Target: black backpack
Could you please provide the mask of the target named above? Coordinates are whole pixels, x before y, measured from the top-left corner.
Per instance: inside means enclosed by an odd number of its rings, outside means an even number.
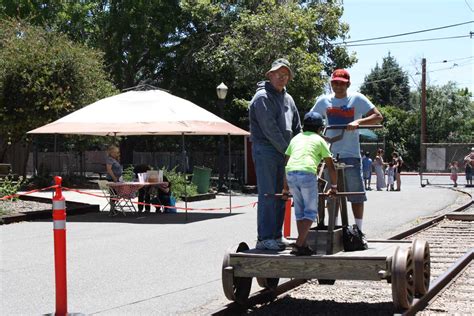
[[[363,239],[364,235],[356,224],[351,225],[353,226],[343,226],[343,241],[344,251],[351,251],[364,250],[368,248],[366,243]]]

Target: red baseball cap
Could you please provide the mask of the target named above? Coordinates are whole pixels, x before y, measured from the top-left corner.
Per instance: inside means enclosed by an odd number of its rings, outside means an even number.
[[[331,80],[332,81],[337,81],[346,82],[350,82],[350,75],[348,71],[344,69],[337,69],[332,73]]]

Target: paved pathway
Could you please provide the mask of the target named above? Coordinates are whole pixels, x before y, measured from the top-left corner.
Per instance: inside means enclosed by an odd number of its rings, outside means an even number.
[[[245,241],[251,246],[255,244],[256,226],[256,208],[246,207],[229,212],[191,212],[186,223],[183,214],[151,214],[144,216],[108,217],[105,213],[69,216],[67,226],[68,276],[68,292],[69,312],[106,315],[135,314],[173,314],[205,314],[226,302],[221,286],[221,265],[224,252],[229,246]],[[51,219],[0,226],[1,276],[1,294],[0,310],[2,315],[29,314],[34,315],[55,312],[53,239]],[[364,230],[369,238],[387,237],[403,225],[438,211],[453,202],[459,194],[454,191],[435,187],[420,188],[417,177],[405,177],[402,192],[368,192]],[[202,208],[228,206],[229,197],[219,196],[214,200],[189,203],[190,207]],[[66,199],[105,205],[105,201],[85,195],[69,192],[65,192]],[[233,205],[247,205],[257,200],[255,196],[245,195],[232,198]],[[49,192],[42,195],[50,196]]]

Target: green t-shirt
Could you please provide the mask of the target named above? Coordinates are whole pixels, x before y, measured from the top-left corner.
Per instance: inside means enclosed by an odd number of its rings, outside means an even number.
[[[329,157],[331,157],[331,153],[328,144],[321,136],[316,133],[307,131],[297,134],[291,141],[285,153],[290,157],[285,168],[286,172],[293,171],[303,171],[316,174],[317,170],[317,167],[322,159]]]

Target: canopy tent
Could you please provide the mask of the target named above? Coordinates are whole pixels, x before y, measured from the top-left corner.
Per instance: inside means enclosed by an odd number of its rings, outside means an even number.
[[[373,140],[377,141],[378,139],[378,135],[374,132],[371,130],[363,128],[359,129],[359,134],[361,138],[369,140]]]
[[[229,165],[231,167],[230,136],[236,135],[247,136],[248,132],[231,124],[210,112],[185,99],[180,98],[162,90],[149,90],[147,91],[130,91],[100,100],[53,122],[27,132],[31,134],[68,134],[108,136],[147,135],[182,135],[182,149],[183,169],[185,165],[186,155],[184,140],[184,135],[229,135]],[[231,192],[228,198],[231,206]],[[187,215],[187,199],[185,199]],[[230,176],[229,178],[229,190],[230,188]]]
[[[229,123],[219,117],[187,100],[175,96],[162,90],[150,90],[148,91],[130,91],[100,100],[53,122],[27,132],[31,134],[73,134],[107,136],[144,135],[181,135],[185,134],[202,135],[249,135],[248,132]]]

